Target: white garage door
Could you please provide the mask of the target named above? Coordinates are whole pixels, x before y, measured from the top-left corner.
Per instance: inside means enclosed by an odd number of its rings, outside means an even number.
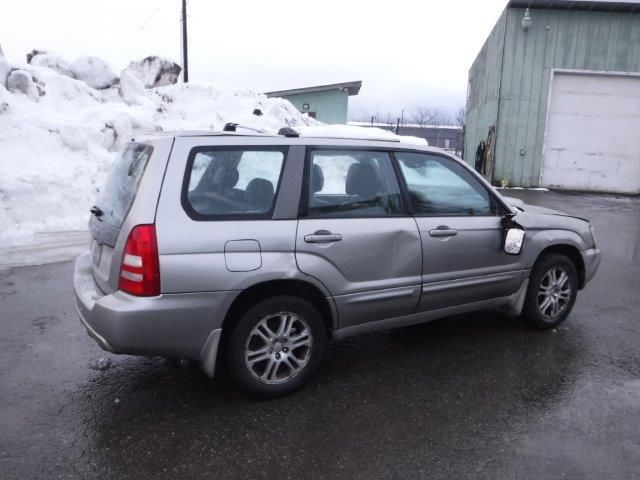
[[[554,73],[549,104],[541,178],[541,186],[578,190],[628,193],[640,193],[640,78],[606,75]]]

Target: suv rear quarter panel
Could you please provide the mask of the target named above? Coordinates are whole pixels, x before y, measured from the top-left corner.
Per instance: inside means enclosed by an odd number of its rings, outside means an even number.
[[[103,245],[100,264],[94,268],[94,277],[101,290],[108,294],[114,292],[118,287],[122,254],[130,232],[138,224],[154,224],[158,201],[165,172],[173,143],[173,137],[158,137],[148,141],[144,139],[138,142],[151,145],[154,149],[141,180],[133,203],[118,233],[116,242],[113,247],[107,245]]]
[[[282,215],[278,208],[280,197],[288,195],[298,198],[301,187],[304,149],[300,147],[291,147],[286,157],[283,175],[274,213],[275,220],[195,220],[189,217],[181,205],[181,194],[189,153],[194,147],[209,146],[262,146],[283,145],[281,141],[275,142],[268,138],[234,137],[177,137],[173,148],[159,202],[156,222],[160,260],[162,293],[217,292],[227,291],[236,294],[250,286],[270,280],[301,279],[312,283],[328,296],[323,286],[298,270],[295,257],[295,247],[297,224],[297,208],[292,209],[287,203],[288,212]]]

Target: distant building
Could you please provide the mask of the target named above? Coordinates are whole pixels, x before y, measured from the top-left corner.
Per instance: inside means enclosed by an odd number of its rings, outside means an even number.
[[[362,81],[355,81],[342,83],[270,92],[266,92],[267,97],[276,97],[283,98],[290,101],[300,112],[306,113],[311,117],[328,124],[346,124],[348,116],[348,104],[349,96],[353,96],[358,94],[362,85]]]
[[[511,186],[535,187],[539,186],[574,190],[640,193],[640,1],[532,0],[510,0],[470,70],[465,131],[465,160],[474,165],[476,153],[485,141],[486,175],[496,184],[508,182]]]
[[[463,146],[462,131],[462,127],[445,125],[439,126],[434,126],[411,124],[403,124],[398,129],[398,135],[411,136],[426,139],[430,146],[438,147],[459,155]],[[351,121],[349,124],[358,126],[369,127],[375,127],[396,133],[397,124],[362,122]]]

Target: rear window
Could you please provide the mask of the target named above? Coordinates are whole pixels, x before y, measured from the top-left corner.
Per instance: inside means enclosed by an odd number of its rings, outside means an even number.
[[[284,163],[285,153],[282,149],[259,147],[236,149],[201,147],[192,151],[187,167],[182,197],[183,206],[189,215],[196,220],[226,218],[250,219],[255,218],[270,218],[272,213]]]
[[[103,212],[100,220],[116,228],[120,228],[134,200],[145,169],[153,150],[151,146],[139,144],[128,144],[117,158],[98,197],[96,204]]]

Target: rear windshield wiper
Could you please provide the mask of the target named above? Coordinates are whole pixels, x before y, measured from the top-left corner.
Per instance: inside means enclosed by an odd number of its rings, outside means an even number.
[[[100,217],[103,215],[103,211],[98,207],[94,205],[90,209],[90,213],[96,216],[96,217]]]

